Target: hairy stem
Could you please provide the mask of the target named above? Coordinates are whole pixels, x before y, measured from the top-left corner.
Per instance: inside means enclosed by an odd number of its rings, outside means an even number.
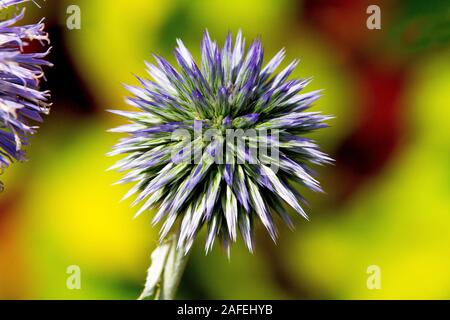
[[[151,258],[152,259],[151,264],[147,272],[147,278],[144,290],[138,299],[140,300],[151,297],[157,300],[171,300],[175,299],[178,288],[188,260],[188,254],[185,253],[183,249],[177,248],[178,238],[177,234],[173,234],[164,241],[158,245],[152,253]]]
[[[165,300],[171,300],[175,299],[181,279],[187,264],[189,256],[189,254],[187,254],[182,250],[177,249],[177,237],[174,235],[171,240],[171,243],[163,273],[161,283],[158,299]]]

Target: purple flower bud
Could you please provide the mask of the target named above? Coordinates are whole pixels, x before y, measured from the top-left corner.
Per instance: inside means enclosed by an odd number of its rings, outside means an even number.
[[[205,251],[210,250],[218,237],[227,251],[240,230],[248,250],[253,250],[253,225],[259,220],[275,241],[277,234],[273,215],[279,215],[291,228],[292,218],[283,208],[283,202],[307,219],[302,207],[304,200],[289,182],[298,182],[312,190],[320,192],[320,185],[313,177],[308,165],[328,163],[333,160],[319,150],[318,145],[303,135],[326,126],[324,122],[330,119],[316,112],[304,112],[320,95],[319,91],[300,93],[311,80],[288,80],[298,62],[291,63],[279,73],[274,73],[285,57],[284,48],[263,68],[263,48],[260,40],[253,41],[246,53],[245,42],[240,31],[234,43],[229,33],[221,50],[206,30],[201,45],[201,69],[181,40],[177,40],[177,47],[174,52],[179,68],[172,67],[163,57],[155,56],[157,66],[147,64],[152,79],[138,79],[143,88],[129,87],[132,97],[127,99],[128,104],[140,108],[139,112],[120,111],[116,113],[129,119],[133,123],[118,128],[113,131],[129,133],[129,138],[119,141],[112,154],[128,153],[127,157],[119,161],[114,168],[127,172],[121,182],[136,181],[136,185],[127,195],[137,193],[136,202],[146,201],[138,213],[158,207],[154,222],[165,219],[160,235],[165,238],[179,219],[180,223],[178,246],[188,251],[203,225],[207,228]],[[187,141],[171,138],[171,134],[182,128],[187,134]],[[216,161],[222,153],[222,146],[226,150],[225,163]],[[277,148],[276,152],[262,152],[261,148]]]
[[[49,42],[48,34],[44,31],[44,25],[42,21],[36,24],[20,26],[15,26],[24,16],[24,8],[21,12],[6,20],[0,22],[0,172],[10,165],[13,160],[25,160],[25,155],[22,147],[28,144],[28,137],[35,132],[37,127],[32,125],[33,121],[42,122],[41,114],[48,114],[50,105],[48,101],[50,95],[48,91],[39,91],[40,79],[44,76],[42,67],[53,65],[44,59],[50,51],[41,52],[24,53],[22,49],[36,39],[42,43]],[[0,11],[18,4],[29,0],[1,0],[0,5]]]

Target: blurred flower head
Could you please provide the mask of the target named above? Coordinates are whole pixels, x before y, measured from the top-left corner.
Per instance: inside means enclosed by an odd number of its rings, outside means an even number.
[[[311,175],[308,163],[323,164],[333,160],[318,150],[318,146],[303,134],[326,126],[323,122],[329,118],[317,112],[305,112],[320,96],[319,91],[300,94],[311,79],[288,80],[298,62],[294,61],[278,73],[274,73],[285,56],[284,48],[263,67],[263,45],[257,39],[245,51],[245,40],[239,31],[233,47],[231,34],[228,35],[222,48],[212,41],[206,30],[201,46],[201,66],[199,67],[181,40],[177,40],[178,45],[174,52],[179,68],[174,68],[165,58],[154,55],[157,65],[147,63],[148,72],[153,80],[138,78],[141,87],[126,86],[134,96],[126,100],[140,111],[111,111],[126,118],[132,122],[110,131],[129,134],[114,147],[110,155],[128,154],[111,168],[127,172],[120,183],[133,182],[137,183],[124,198],[137,194],[135,204],[144,202],[137,215],[155,207],[159,208],[153,220],[154,224],[166,218],[161,230],[161,241],[173,228],[178,227],[178,247],[188,251],[202,226],[207,228],[206,251],[210,250],[217,236],[228,251],[239,230],[247,247],[253,251],[253,220],[260,220],[275,241],[277,233],[273,217],[278,216],[292,227],[291,215],[284,209],[287,204],[303,217],[308,218],[301,205],[304,200],[292,185],[297,183],[315,191],[321,191],[319,184]]]
[[[25,8],[19,12],[15,12],[11,16],[0,22],[0,171],[8,166],[14,160],[24,160],[23,146],[27,144],[28,137],[35,132],[37,127],[30,125],[31,121],[42,122],[41,113],[47,114],[49,105],[47,101],[49,97],[49,91],[39,91],[40,79],[44,76],[42,66],[52,66],[49,62],[43,59],[49,52],[37,53],[28,48],[33,41],[49,42],[48,35],[44,30],[44,25],[42,21],[36,24],[18,26],[17,24],[24,16]],[[0,0],[0,10],[4,13],[9,13],[12,6],[22,3],[28,0]]]

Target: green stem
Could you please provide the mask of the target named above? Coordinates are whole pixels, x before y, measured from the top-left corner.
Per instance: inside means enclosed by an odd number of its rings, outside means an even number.
[[[138,299],[141,300],[152,296],[155,300],[171,300],[175,299],[178,288],[188,260],[188,254],[185,254],[184,250],[177,249],[178,238],[177,234],[173,234],[155,248],[151,255],[152,261],[147,273],[147,277],[145,287],[142,293]]]
[[[175,299],[181,279],[187,264],[189,258],[189,254],[185,254],[184,250],[177,250],[177,237],[173,236],[171,240],[171,244],[162,277],[160,290],[159,292],[158,299],[165,300],[171,300]]]

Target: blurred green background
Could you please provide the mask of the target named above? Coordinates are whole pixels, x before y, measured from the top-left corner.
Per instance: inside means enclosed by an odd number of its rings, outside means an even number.
[[[41,3],[41,9],[28,3],[27,21],[34,21],[45,15],[53,46],[51,57],[56,66],[46,73],[54,102],[53,109],[28,149],[29,162],[15,164],[1,176],[7,189],[0,195],[0,299],[135,299],[143,287],[152,249],[156,246],[157,232],[150,224],[151,213],[133,221],[134,209],[129,208],[130,201],[118,202],[129,186],[111,186],[120,175],[104,171],[116,160],[104,156],[119,137],[105,131],[123,121],[104,111],[110,108],[125,108],[123,83],[136,84],[133,74],[144,76],[144,63],[154,52],[171,58],[176,38],[182,38],[195,57],[199,56],[199,43],[205,27],[222,44],[229,29],[235,34],[240,27],[248,39],[261,36],[267,57],[286,46],[288,59],[302,58],[294,77],[314,76],[314,80],[308,89],[326,88],[324,97],[313,108],[335,116],[331,127],[316,136],[324,150],[337,159],[335,166],[316,169],[328,195],[305,194],[311,203],[309,223],[298,218],[295,233],[282,226],[278,245],[274,245],[261,227],[257,227],[256,253],[252,255],[239,243],[232,248],[230,262],[219,246],[205,257],[202,238],[197,241],[181,287],[179,298],[226,299],[450,299],[450,2],[443,1],[248,0],[244,1],[190,0],[167,1],[131,0],[126,2],[115,0],[75,1],[49,0]],[[366,7],[377,3],[381,9],[382,30],[368,30]],[[81,290],[70,290],[66,288],[67,268],[70,264],[81,267]],[[68,30],[66,9],[73,3],[81,8],[81,30]],[[369,265],[378,265],[381,271],[381,290],[369,290],[366,285]]]

